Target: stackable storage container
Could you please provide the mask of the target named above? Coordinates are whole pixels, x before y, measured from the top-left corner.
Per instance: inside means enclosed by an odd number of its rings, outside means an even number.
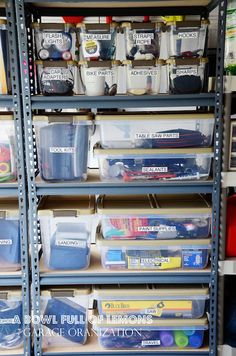
[[[85,95],[92,96],[110,95],[111,96],[117,94],[118,78],[118,68],[121,62],[117,61],[80,61],[79,63],[81,78],[85,93]]]
[[[201,93],[203,90],[206,73],[206,65],[208,62],[208,58],[204,58],[174,59],[173,58],[166,61],[168,66],[169,78],[169,85],[170,93],[179,94],[190,94]]]
[[[12,114],[0,113],[0,124],[1,128],[0,133],[0,183],[2,182],[6,183],[7,182],[15,181],[17,177],[16,156],[15,137],[14,122],[14,118]]]
[[[8,94],[11,90],[10,76],[9,67],[9,51],[8,47],[7,28],[7,21],[3,19],[0,19],[0,94]]]
[[[100,177],[102,181],[122,181],[126,182],[138,180],[144,181],[151,180],[155,181],[164,180],[200,180],[207,179],[210,173],[211,163],[213,155],[213,150],[210,148],[203,149],[199,148],[192,149],[188,148],[184,149],[102,149],[98,146],[94,151],[95,156],[98,157],[99,163]]]
[[[0,345],[0,350],[6,352],[11,349],[17,349],[23,346],[23,341],[24,337],[23,332],[23,317],[22,294],[21,289],[13,287],[6,289],[6,287],[0,287],[0,308],[1,322]]]
[[[153,241],[147,240],[142,241],[138,240],[131,241],[111,240],[106,240],[99,236],[98,235],[97,243],[101,256],[102,266],[107,269],[115,270],[119,269],[138,270],[168,270],[181,269],[186,270],[190,269],[194,270],[206,268],[208,264],[209,254],[211,246],[210,243],[210,239],[194,240],[157,240]]]
[[[126,58],[132,60],[148,60],[158,58],[160,53],[161,37],[163,23],[133,23],[125,22],[127,23],[122,23],[121,27],[124,29],[126,46]]]
[[[212,143],[214,124],[214,115],[210,113],[203,113],[199,114],[195,113],[168,114],[148,113],[114,113],[103,113],[96,116],[96,123],[100,128],[100,139],[102,148],[170,148],[193,147],[210,147]]]
[[[204,55],[206,43],[206,36],[209,23],[210,22],[206,19],[198,21],[173,21],[167,23],[167,31],[169,35],[169,55],[177,57],[200,57]]]
[[[75,58],[76,37],[75,28],[72,24],[66,23],[33,23],[32,27],[34,31],[36,47],[36,55],[38,59],[43,60],[65,60],[67,61]]]
[[[89,140],[92,124],[92,116],[89,114],[68,114],[53,114],[33,117],[36,134],[37,151],[39,160],[40,172],[42,179],[48,181],[68,181],[73,180],[82,181],[87,179],[87,164],[89,144]]]
[[[208,330],[208,325],[207,318],[203,318],[201,319],[192,319],[194,320],[186,319],[166,319],[143,323],[138,322],[135,324],[132,319],[130,322],[123,323],[118,321],[117,323],[112,322],[108,319],[94,325],[94,327],[98,335],[99,342],[102,347],[106,349],[127,349],[162,348],[166,352],[166,348],[195,349],[202,347],[206,330]]]
[[[130,61],[132,60],[123,61],[123,65],[125,66],[126,70],[126,86],[127,94],[136,95],[140,95],[149,94],[151,95],[158,94],[160,89],[161,73],[161,68],[166,62],[160,59],[158,60],[150,60],[146,61],[144,60],[140,60]]]
[[[133,286],[127,285],[120,285],[118,286],[113,285],[109,286],[95,286],[93,292],[94,298],[97,302],[99,315],[107,316],[112,315],[126,316],[149,315],[153,318],[201,318],[204,314],[206,310],[206,302],[209,298],[209,289],[202,286],[189,286],[137,285]]]
[[[86,286],[74,287],[69,286],[65,288],[57,287],[41,288],[41,310],[43,331],[43,346],[44,348],[56,346],[64,350],[67,347],[85,344],[87,338],[88,316],[88,310],[90,294],[90,288]]]
[[[68,270],[79,269],[84,269],[88,267],[90,262],[90,245],[92,225],[95,209],[95,200],[94,196],[84,196],[76,198],[71,196],[61,197],[63,196],[51,196],[43,199],[39,207],[39,211],[40,227],[43,247],[44,261],[45,265],[50,269]]]
[[[20,232],[19,213],[18,200],[14,198],[2,198],[0,201],[0,270],[4,272],[7,271],[15,271],[20,269],[21,265],[21,247]]]
[[[77,70],[78,72],[77,62],[71,61],[44,61],[36,60],[35,62],[37,69],[38,81],[38,85],[39,93],[45,95],[72,95],[77,93],[77,89],[78,83],[77,84],[78,75]]]
[[[184,195],[180,196],[168,195],[153,196],[149,195],[143,196],[100,196],[98,200],[97,210],[100,217],[101,225],[101,229],[104,239],[123,239],[138,240],[149,239],[156,240],[161,239],[198,238],[205,238],[209,237],[211,229],[211,205],[203,196],[197,195]]]
[[[80,59],[82,60],[87,59],[85,60],[94,59],[107,60],[111,60],[115,59],[116,51],[116,43],[117,25],[116,23],[106,24],[88,24],[80,23],[76,25],[77,31],[78,40],[80,47]]]

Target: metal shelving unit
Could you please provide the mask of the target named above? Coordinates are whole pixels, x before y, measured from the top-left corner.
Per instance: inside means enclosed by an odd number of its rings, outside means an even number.
[[[34,355],[39,356],[86,355],[90,354],[101,355],[111,355],[118,354],[123,356],[144,354],[149,355],[217,355],[217,298],[218,276],[218,245],[219,239],[221,179],[221,156],[223,100],[224,37],[227,0],[193,0],[189,1],[179,0],[159,0],[145,1],[123,0],[119,1],[113,0],[102,1],[98,0],[89,1],[81,0],[53,1],[15,0],[16,7],[19,49],[22,83],[22,96],[25,132],[27,132],[25,145],[28,182],[29,221],[29,232],[31,244],[32,268],[33,314],[40,317],[40,285],[97,284],[108,284],[116,282],[122,284],[145,283],[149,282],[162,283],[209,283],[211,292],[209,331],[209,346],[200,350],[188,351],[178,350],[168,351],[164,350],[146,351],[110,351],[102,350],[95,341],[92,347],[86,346],[77,350],[42,350],[42,343],[39,325],[35,325],[34,338]],[[29,62],[32,58],[32,34],[30,28],[30,21],[39,19],[43,16],[52,16],[69,15],[77,13],[88,16],[111,15],[127,15],[127,7],[133,15],[143,15],[144,7],[146,13],[167,15],[180,14],[198,14],[207,17],[210,11],[219,5],[218,44],[217,56],[216,93],[193,95],[164,95],[137,97],[133,96],[97,97],[74,96],[70,97],[44,97],[34,95],[34,81]],[[32,110],[83,108],[158,107],[180,107],[184,106],[211,107],[215,109],[215,118],[216,122],[213,170],[214,174],[211,180],[203,182],[145,183],[113,184],[103,183],[98,180],[96,171],[90,171],[88,181],[81,183],[60,183],[52,184],[43,182],[35,178],[35,170],[32,122]],[[212,194],[213,204],[213,216],[211,263],[208,270],[193,272],[184,271],[167,272],[153,272],[135,273],[127,272],[107,273],[98,266],[92,263],[89,269],[85,271],[67,273],[46,271],[42,265],[40,269],[39,245],[37,223],[37,201],[41,195],[79,195],[88,194],[126,194],[149,193],[168,194],[208,193]]]

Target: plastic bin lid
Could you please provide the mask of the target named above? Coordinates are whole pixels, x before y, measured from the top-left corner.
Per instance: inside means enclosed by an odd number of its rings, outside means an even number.
[[[178,29],[178,27],[182,28],[191,27],[200,27],[200,26],[205,24],[208,25],[210,24],[210,21],[207,19],[203,19],[201,20],[197,20],[179,21],[169,21],[165,24],[168,26],[175,25]]]
[[[78,297],[84,295],[89,295],[91,292],[91,288],[88,286],[75,286],[77,287],[72,286],[68,286],[64,288],[55,286],[51,287],[53,288],[47,287],[41,289],[41,296],[45,297],[49,297],[60,298],[65,297],[69,298],[69,297],[73,298],[74,297]]]
[[[160,65],[165,65],[166,63],[166,61],[162,59],[156,59],[152,60],[126,60],[122,61],[122,64],[125,65],[132,65],[132,67],[137,67],[141,66],[148,67],[152,67]]]
[[[168,64],[173,64],[178,66],[179,65],[198,65],[210,62],[208,58],[170,58],[165,62]]]
[[[14,119],[14,118],[13,114],[9,113],[0,113],[0,121],[13,121]]]
[[[0,218],[6,218],[14,216],[19,214],[19,208],[18,199],[17,199],[13,197],[12,198],[8,197],[7,199],[1,199],[0,204]]]
[[[101,29],[103,31],[105,30],[110,31],[111,28],[115,28],[119,25],[117,24],[119,23],[113,22],[109,24],[103,23],[93,23],[95,24],[90,23],[84,24],[86,23],[78,23],[76,26],[76,28],[82,28],[89,31],[95,30],[97,31]]]
[[[132,120],[146,120],[144,121],[153,120],[158,121],[163,120],[167,121],[168,120],[181,120],[182,122],[185,120],[201,120],[210,119],[214,122],[214,114],[212,113],[189,113],[175,114],[171,113],[167,114],[147,113],[145,113],[139,114],[138,112],[130,113],[112,113],[107,112],[109,113],[102,113],[98,115],[94,118],[98,121],[122,121],[120,122],[127,120],[127,121]]]
[[[65,217],[66,216],[75,217],[79,215],[89,215],[94,214],[95,210],[95,196],[90,195],[88,196],[82,196],[77,198],[74,196],[50,196],[44,197],[40,203],[38,211],[39,216],[52,216],[57,217],[61,216]]]
[[[0,300],[7,300],[22,299],[22,292],[20,288],[16,287],[0,287]]]
[[[109,68],[113,66],[117,66],[121,65],[121,61],[117,60],[113,60],[97,61],[89,61],[83,60],[78,62],[78,65],[81,66],[85,65],[88,68]]]
[[[46,61],[39,60],[35,60],[34,64],[35,63],[37,65],[42,65],[44,68],[49,67],[63,67],[67,68],[69,66],[67,65],[72,65],[76,66],[78,62],[74,61],[65,61],[61,60],[57,61],[53,61],[45,60]]]
[[[123,22],[121,25],[122,28],[128,28],[134,30],[143,30],[156,29],[161,27],[164,26],[164,23],[160,22],[144,22],[139,23],[127,22]]]
[[[76,27],[72,24],[68,23],[40,23],[36,22],[31,24],[31,28],[35,29],[46,30],[60,30],[69,29],[73,29]]]
[[[209,299],[209,288],[203,286],[197,287],[194,285],[187,286],[165,285],[161,285],[148,284],[144,285],[136,285],[132,286],[128,285],[109,285],[101,286],[101,285],[93,287],[94,298],[98,300],[103,299],[107,297],[112,299],[123,298],[128,299],[126,298],[132,297],[136,299],[140,299],[142,297],[178,297],[182,297],[186,298],[191,297],[197,298],[198,297],[205,297],[205,299]]]
[[[33,117],[33,121],[35,122],[46,121],[49,123],[54,123],[63,122],[61,123],[67,122],[71,122],[84,121],[93,120],[93,114],[91,113],[76,113],[76,115],[74,114],[68,114],[64,113],[66,114],[59,114],[39,115],[34,115]]]
[[[128,213],[137,214],[142,213],[149,214],[153,214],[155,209],[155,201],[153,195],[142,195],[132,196],[132,199],[126,197],[128,196],[122,196],[102,195],[98,197],[97,206],[97,212],[103,214],[123,214]]]

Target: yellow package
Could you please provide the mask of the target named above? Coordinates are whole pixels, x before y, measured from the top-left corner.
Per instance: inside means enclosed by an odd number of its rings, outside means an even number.
[[[145,257],[139,256],[127,256],[128,268],[129,269],[160,269],[158,270],[173,269],[180,268],[182,260],[181,257],[155,257],[149,256]]]

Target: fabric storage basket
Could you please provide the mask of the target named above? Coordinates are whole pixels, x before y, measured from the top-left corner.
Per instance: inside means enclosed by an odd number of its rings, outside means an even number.
[[[80,45],[80,59],[83,60],[95,59],[106,60],[111,60],[115,59],[116,51],[116,45],[117,25],[116,23],[106,24],[88,24],[80,23],[76,25],[77,31],[78,41]]]
[[[15,137],[14,122],[14,118],[12,114],[0,113],[0,124],[1,128],[0,133],[0,182],[4,183],[14,181],[16,181],[17,177],[16,156]]]
[[[94,196],[84,196],[77,198],[69,196],[65,197],[59,196],[52,196],[50,197],[45,197],[40,204],[38,212],[39,211],[40,228],[43,246],[44,262],[47,268],[62,270],[85,269],[89,266],[90,260],[90,245],[93,215],[95,211],[95,200]]]
[[[131,241],[123,240],[122,244],[120,240],[105,240],[99,234],[97,241],[98,248],[101,254],[101,260],[103,268],[114,270],[120,269],[137,270],[157,270],[192,269],[194,270],[206,268],[208,264],[209,254],[211,246],[210,243],[210,239],[182,240],[157,240]]]
[[[126,349],[163,348],[163,351],[166,351],[166,348],[193,349],[201,348],[204,342],[205,331],[208,330],[208,325],[207,318],[202,318],[200,319],[166,319],[154,321],[150,320],[149,322],[143,323],[138,322],[136,323],[132,322],[132,320],[125,323],[119,322],[112,322],[108,319],[94,324],[94,328],[98,336],[99,342],[102,347],[106,349]]]
[[[66,181],[73,180],[82,181],[87,179],[87,164],[90,133],[92,125],[92,116],[89,114],[64,114],[53,114],[33,117],[36,134],[37,151],[38,153],[41,178],[47,181]]]
[[[79,62],[81,78],[84,89],[85,95],[90,96],[114,95],[117,93],[118,81],[118,68],[121,62],[117,61],[81,61]]]
[[[10,76],[9,65],[9,51],[8,47],[7,28],[7,21],[3,19],[0,19],[0,94],[8,94],[11,90]]]
[[[122,23],[121,27],[123,28],[125,34],[126,52],[126,58],[132,60],[148,60],[158,58],[160,53],[161,37],[163,23],[133,23],[125,22],[127,23]]]
[[[14,198],[2,198],[0,201],[0,270],[5,272],[6,271],[15,271],[20,270],[21,266],[21,243],[20,232],[19,211],[18,200]]]
[[[181,21],[167,22],[166,28],[169,36],[169,55],[177,57],[201,57],[204,55],[206,43],[206,37],[209,21],[205,19],[198,21]]]
[[[201,93],[203,90],[206,73],[206,65],[208,62],[208,58],[190,58],[188,59],[168,59],[166,62],[168,66],[169,78],[169,84],[170,92],[176,94],[188,94]]]
[[[22,295],[22,291],[18,288],[12,287],[8,289],[1,287],[0,290],[0,320],[1,324],[0,343],[0,350],[7,352],[6,350],[22,348],[23,344],[24,337],[23,332],[23,316]]]
[[[158,94],[160,89],[161,71],[161,66],[163,66],[166,61],[160,60],[147,60],[149,61],[142,60],[138,60],[132,61],[128,60],[122,62],[126,69],[126,88],[127,94],[136,95],[140,95],[149,94],[151,95]]]
[[[44,61],[36,60],[35,63],[37,68],[38,84],[40,94],[46,95],[72,95],[77,93],[78,80],[78,76],[77,72],[78,70],[77,66],[77,62],[71,61]]]
[[[104,239],[125,239],[136,240],[151,239],[155,240],[161,239],[198,238],[205,238],[209,237],[211,230],[211,216],[212,212],[211,205],[204,196],[196,195],[185,195],[181,196],[167,195],[161,196],[149,195],[143,196],[100,196],[97,202],[97,211],[99,215],[101,224],[101,229]]]
[[[214,126],[214,114],[208,113],[203,113],[199,114],[193,113],[171,114],[145,113],[140,114],[136,113],[103,113],[96,116],[96,123],[100,128],[101,147],[106,148],[169,148],[192,147],[210,147],[212,143]]]
[[[119,181],[128,182],[138,180],[152,180],[156,181],[161,180],[192,180],[207,179],[210,173],[211,163],[213,155],[213,150],[210,148],[203,149],[199,148],[193,149],[153,149],[102,149],[98,147],[94,151],[95,156],[98,157],[99,163],[100,179],[103,181]]]
[[[36,47],[36,55],[38,59],[43,60],[67,60],[75,59],[75,49],[76,37],[75,28],[72,24],[66,23],[33,23],[32,26],[34,32]]]
[[[41,288],[41,307],[42,323],[43,347],[47,348],[55,346],[59,347],[63,350],[68,347],[85,344],[87,339],[88,313],[89,301],[91,292],[89,287],[85,286],[76,287],[72,286],[72,287],[69,286],[65,288],[58,287],[48,288]]]
[[[97,301],[99,315],[104,316],[114,315],[125,316],[150,315],[153,319],[160,318],[200,318],[204,315],[205,311],[206,302],[209,298],[209,289],[202,286],[173,286],[152,285],[137,285],[133,286],[127,285],[123,285],[95,286],[93,292],[94,299]]]

